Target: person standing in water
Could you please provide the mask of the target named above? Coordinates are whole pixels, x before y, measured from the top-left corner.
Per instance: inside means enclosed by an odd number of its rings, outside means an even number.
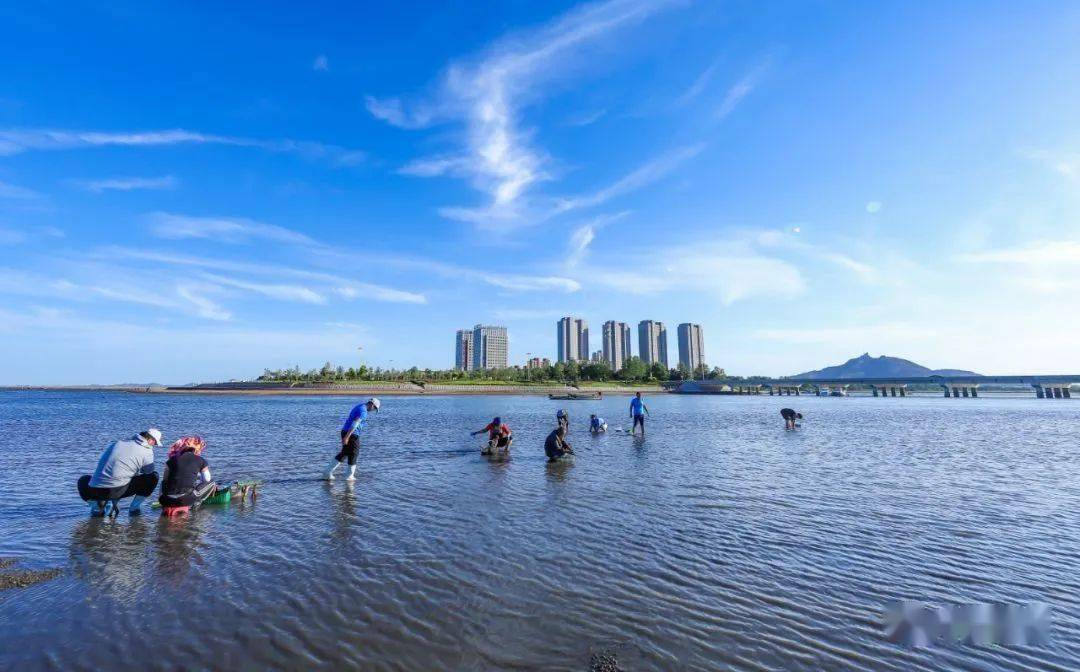
[[[324,475],[326,480],[333,480],[335,471],[344,459],[348,458],[348,474],[346,480],[351,481],[355,480],[356,463],[359,451],[359,434],[364,425],[370,411],[379,412],[381,402],[376,398],[371,398],[367,402],[357,405],[353,408],[341,429],[341,450],[332,460]]]
[[[556,417],[558,425],[564,429],[565,433],[569,433],[569,419],[567,411],[564,409],[558,409]]]
[[[645,433],[645,415],[650,413],[649,412],[643,401],[641,393],[637,392],[630,403],[630,412],[633,422],[631,433],[633,435],[637,427],[640,425],[643,437]]]
[[[792,430],[797,427],[796,420],[802,420],[803,415],[789,408],[785,408],[779,411],[785,422],[785,430]]]

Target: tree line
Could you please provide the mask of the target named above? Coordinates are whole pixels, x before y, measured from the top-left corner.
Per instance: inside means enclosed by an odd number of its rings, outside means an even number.
[[[302,371],[299,366],[285,369],[266,369],[257,380],[265,382],[402,382],[408,381],[442,383],[486,381],[529,384],[540,383],[617,382],[650,383],[696,379],[744,381],[728,377],[722,368],[701,366],[695,371],[681,362],[676,368],[669,369],[659,362],[649,365],[638,357],[631,357],[619,371],[613,371],[607,362],[569,362],[531,368],[516,366],[507,368],[464,371],[453,369],[440,370],[414,367],[403,369],[361,366],[357,368],[337,366],[328,361],[321,369]]]

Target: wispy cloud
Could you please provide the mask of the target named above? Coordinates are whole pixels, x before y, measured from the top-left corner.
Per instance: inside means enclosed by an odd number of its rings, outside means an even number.
[[[313,245],[318,243],[306,235],[283,227],[244,218],[210,217],[200,217],[159,212],[148,215],[153,233],[159,237],[172,240],[191,239],[205,239],[234,244],[251,242],[255,240],[267,240],[279,243]]]
[[[439,118],[464,122],[466,144],[459,152],[424,163],[424,170],[411,169],[411,174],[424,175],[453,174],[467,179],[473,187],[486,195],[488,202],[481,207],[449,207],[439,210],[444,216],[499,227],[521,216],[519,200],[538,182],[549,179],[547,154],[533,143],[530,131],[521,127],[522,109],[541,96],[546,82],[573,68],[564,67],[582,54],[583,49],[673,3],[669,0],[610,0],[577,7],[534,31],[508,36],[492,45],[477,59],[450,65],[435,100],[409,109],[398,99],[367,98],[367,108],[375,117],[404,128],[420,128]]]
[[[988,263],[1029,265],[1052,264],[1080,264],[1080,241],[1072,240],[1042,241],[1016,247],[959,254],[955,257],[959,262],[970,263]]]
[[[556,198],[555,211],[563,213],[579,209],[597,206],[658,181],[683,163],[699,154],[704,148],[704,144],[696,144],[677,148],[649,161],[613,183],[593,193],[571,197]]]
[[[295,154],[313,160],[327,160],[337,165],[346,166],[356,165],[366,158],[365,152],[322,143],[289,139],[277,139],[265,140],[203,133],[181,129],[114,132],[64,130],[56,129],[9,129],[0,131],[0,155],[12,155],[34,150],[45,151],[71,150],[98,147],[148,147],[190,144],[203,145],[220,145],[257,148],[269,151]]]
[[[34,274],[12,269],[0,269],[0,293],[36,297],[44,297],[81,302],[100,300],[138,305],[197,315],[208,319],[227,320],[231,318],[231,314],[208,297],[213,288],[197,283],[184,283],[172,287],[169,282],[155,284],[154,279],[115,269],[105,274],[118,280],[110,284],[95,281],[85,282]]]
[[[680,246],[651,250],[648,254],[622,258],[620,266],[598,265],[582,265],[582,275],[615,291],[645,295],[653,295],[676,291],[691,293],[698,292],[717,299],[723,306],[751,298],[791,299],[805,292],[805,281],[799,269],[788,261],[758,253],[744,241],[732,240]]]
[[[773,57],[769,56],[744,75],[728,89],[716,113],[717,119],[722,120],[731,114],[738,106],[759,84],[762,79],[772,67]]]
[[[700,96],[709,86],[719,66],[719,61],[715,61],[707,67],[696,77],[694,81],[675,101],[675,106],[680,107],[684,106]]]
[[[98,251],[97,256],[108,259],[132,259],[168,265],[194,267],[213,271],[289,277],[312,281],[324,285],[323,295],[331,293],[347,300],[364,299],[396,303],[424,304],[428,301],[424,294],[402,290],[386,286],[358,281],[332,274],[263,263],[249,263],[230,260],[158,253],[119,247],[111,247]]]
[[[180,183],[172,174],[159,177],[116,177],[92,180],[78,180],[73,182],[78,188],[95,193],[102,193],[108,191],[159,190],[173,189]]]
[[[574,116],[567,120],[566,125],[576,127],[583,127],[591,125],[606,116],[608,109],[599,109],[594,111],[584,112]]]
[[[598,217],[577,227],[570,236],[566,257],[566,265],[570,268],[577,266],[585,257],[591,244],[595,238],[598,230],[611,223],[629,215],[630,211],[624,211],[615,214]]]
[[[1010,285],[1041,294],[1074,294],[1080,290],[1080,281],[1076,277],[1080,267],[1080,241],[1074,240],[1040,241],[1014,247],[957,254],[954,259],[961,263],[1011,267]]]
[[[329,64],[328,59],[326,55],[320,54],[314,60],[312,64],[312,70],[324,72],[329,71]]]
[[[1080,180],[1080,154],[1072,154],[1065,152],[1042,149],[1024,149],[1019,151],[1020,155],[1030,160],[1041,163],[1060,175],[1070,180]]]
[[[217,284],[239,289],[258,294],[278,300],[287,301],[293,301],[321,305],[327,302],[325,296],[309,288],[296,285],[258,283],[211,273],[204,273],[199,277]]]
[[[0,199],[25,200],[34,200],[40,198],[41,194],[33,190],[27,188],[2,181],[0,181]]]

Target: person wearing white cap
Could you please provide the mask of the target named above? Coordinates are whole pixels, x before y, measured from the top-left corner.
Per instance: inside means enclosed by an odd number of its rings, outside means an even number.
[[[118,513],[117,507],[120,499],[133,497],[129,510],[130,515],[140,515],[142,502],[152,494],[158,483],[158,476],[155,469],[153,448],[162,444],[162,433],[157,429],[151,428],[129,439],[112,442],[101,456],[94,474],[81,476],[77,484],[79,494],[84,501],[91,502],[91,516],[102,516],[108,513],[115,517]]]
[[[381,404],[378,398],[371,398],[367,402],[357,405],[353,408],[341,429],[341,449],[328,466],[324,476],[326,480],[333,480],[335,471],[344,459],[348,458],[348,471],[347,480],[351,481],[355,480],[356,463],[359,451],[359,434],[367,418],[369,411],[379,411]]]

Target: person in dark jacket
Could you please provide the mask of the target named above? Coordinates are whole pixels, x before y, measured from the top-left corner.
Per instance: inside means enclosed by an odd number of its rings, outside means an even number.
[[[199,436],[182,437],[171,446],[163,474],[159,501],[163,508],[189,507],[201,502],[216,492],[216,485],[212,479],[208,463],[202,456],[206,442]]]
[[[549,434],[545,442],[544,448],[549,462],[554,462],[568,454],[574,454],[571,445],[565,441],[566,430],[564,426],[560,426]]]
[[[785,422],[785,429],[791,430],[797,428],[796,420],[802,420],[803,415],[789,408],[783,408],[780,412]]]

